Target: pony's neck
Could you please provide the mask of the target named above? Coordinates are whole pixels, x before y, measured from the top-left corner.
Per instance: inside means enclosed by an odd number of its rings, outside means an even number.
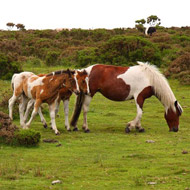
[[[156,76],[155,77],[153,80],[154,86],[154,92],[156,97],[158,98],[165,108],[166,112],[167,112],[168,109],[173,109],[171,110],[176,111],[176,109],[174,103],[176,100],[176,99],[168,83],[165,78],[161,75],[162,77],[161,78]]]
[[[47,76],[46,79],[49,84],[49,85],[51,88],[52,93],[53,93],[57,90],[61,88],[63,86],[63,82],[65,78],[67,81],[67,75],[65,74],[60,74],[62,75],[55,76],[54,75],[52,79],[52,76]]]
[[[153,87],[155,96],[159,99],[164,106],[166,111],[171,108],[173,111],[177,111],[176,110],[174,103],[176,100],[176,99],[166,79],[155,66],[151,65],[147,63],[138,62],[143,72],[145,72],[147,77],[149,78],[150,84]]]
[[[172,95],[168,97],[165,96],[167,95],[161,94],[156,94],[155,92],[155,96],[157,97],[164,107],[166,112],[169,110],[167,109],[173,109],[171,110],[176,111],[176,109],[174,103],[176,101],[175,96],[172,96]]]

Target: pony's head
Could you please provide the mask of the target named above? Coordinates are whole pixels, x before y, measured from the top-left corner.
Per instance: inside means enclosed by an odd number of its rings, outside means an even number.
[[[63,83],[66,88],[73,92],[77,95],[80,93],[80,90],[78,86],[78,83],[75,77],[75,71],[74,71],[67,69],[67,71],[66,71],[68,75],[68,80],[66,79],[64,79]]]
[[[88,95],[86,94],[90,94],[89,85],[89,80],[88,75],[86,71],[87,70],[76,70],[76,74],[75,75],[78,82],[79,87],[80,91],[81,91],[85,94]]]
[[[175,132],[177,132],[179,128],[179,118],[183,111],[182,107],[180,105],[176,100],[174,103],[175,110],[171,108],[168,109],[165,113],[165,118],[169,127],[169,130]]]

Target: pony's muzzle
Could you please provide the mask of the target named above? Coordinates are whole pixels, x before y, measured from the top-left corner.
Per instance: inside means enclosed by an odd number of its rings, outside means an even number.
[[[170,129],[170,132],[178,132],[179,129],[176,127],[174,127]]]
[[[178,128],[173,128],[173,132],[178,132]]]

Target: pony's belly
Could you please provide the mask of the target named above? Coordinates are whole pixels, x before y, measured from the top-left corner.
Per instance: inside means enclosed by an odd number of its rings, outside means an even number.
[[[129,90],[118,90],[120,91],[112,89],[111,91],[100,91],[101,94],[105,97],[113,101],[125,101],[127,98],[128,100]],[[130,96],[129,99],[131,99]]]

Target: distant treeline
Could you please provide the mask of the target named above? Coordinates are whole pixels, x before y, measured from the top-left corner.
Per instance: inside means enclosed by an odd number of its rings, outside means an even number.
[[[69,67],[70,66],[78,68],[85,67],[89,65],[98,63],[116,65],[134,65],[136,61],[147,61],[165,69],[166,71],[166,75],[170,76],[173,72],[177,78],[180,72],[184,72],[184,67],[186,70],[184,74],[186,78],[183,81],[187,82],[190,77],[190,52],[190,27],[174,28],[176,27],[168,28],[158,27],[156,33],[152,36],[146,36],[141,32],[135,29],[129,28],[119,28],[111,30],[101,29],[90,30],[74,29],[70,30],[64,29],[60,31],[52,30],[35,30],[13,31],[0,31],[0,64],[1,70],[0,78],[5,79],[9,79],[13,73],[21,71],[23,63],[31,64],[31,66],[39,66],[43,64],[50,66],[61,65]],[[182,78],[180,74],[180,79]]]

